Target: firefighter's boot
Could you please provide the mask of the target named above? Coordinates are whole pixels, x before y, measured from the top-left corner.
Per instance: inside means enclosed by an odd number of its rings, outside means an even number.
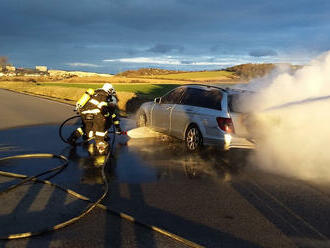
[[[73,132],[68,139],[69,140],[67,140],[70,145],[75,146],[76,144],[77,139],[80,137],[80,134],[77,130]]]

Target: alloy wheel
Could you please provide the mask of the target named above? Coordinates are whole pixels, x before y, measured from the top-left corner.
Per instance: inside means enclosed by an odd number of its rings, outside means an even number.
[[[142,127],[146,126],[146,117],[144,113],[140,113],[142,114],[139,114],[138,119],[138,124],[137,122],[138,126],[138,127]]]
[[[200,132],[197,127],[192,127],[187,131],[186,140],[186,145],[189,151],[195,151],[199,149],[202,143],[202,137]]]

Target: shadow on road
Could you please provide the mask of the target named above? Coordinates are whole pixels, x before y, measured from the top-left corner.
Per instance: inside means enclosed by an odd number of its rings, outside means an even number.
[[[154,225],[199,244],[209,247],[275,247],[279,244],[289,244],[288,238],[283,233],[290,237],[321,240],[319,233],[329,236],[326,224],[313,209],[318,209],[321,216],[330,216],[329,204],[301,183],[292,181],[276,176],[258,172],[250,178],[255,171],[249,169],[246,162],[249,152],[237,151],[225,153],[212,149],[206,149],[197,155],[184,153],[183,144],[171,140],[149,139],[136,139],[124,144],[116,143],[115,153],[109,165],[110,193],[103,203],[117,211],[126,213],[149,225]],[[29,239],[5,242],[0,242],[0,247],[93,247],[185,247],[184,245],[160,234],[106,212],[97,208],[77,223],[62,230],[38,237]],[[44,152],[62,153],[70,158],[69,168],[50,180],[85,195],[96,200],[103,191],[98,164],[101,157],[91,156],[82,146],[73,152],[57,138],[57,126],[43,126],[0,132],[0,139],[6,147],[14,147],[18,149],[2,151],[2,157],[21,153]],[[8,194],[2,195],[0,210],[0,236],[23,231],[35,231],[71,218],[79,213],[86,207],[85,203],[49,186],[38,184],[27,184]],[[17,163],[14,161],[9,164],[0,164],[1,169],[8,169],[25,174],[33,174],[54,166],[53,161],[26,161]],[[13,182],[0,176],[0,191]],[[257,212],[256,216],[244,215],[247,207]],[[266,218],[268,222],[261,222],[260,227],[254,219]],[[47,135],[48,139],[47,147],[42,141]],[[272,225],[281,230],[276,233]],[[319,201],[310,201],[316,197]],[[311,226],[316,228],[311,233]],[[295,216],[287,208],[291,209]]]

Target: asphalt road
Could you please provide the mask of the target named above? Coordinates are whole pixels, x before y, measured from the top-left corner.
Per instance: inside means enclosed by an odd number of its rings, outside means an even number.
[[[68,117],[73,115],[73,108],[69,105],[62,103],[52,101],[47,99],[28,96],[29,95],[19,94],[9,91],[0,89],[0,101],[1,105],[0,124],[0,130],[10,128],[16,127],[36,125],[55,124],[59,124],[64,119]]]
[[[165,138],[127,139],[123,137],[117,137],[115,145],[114,155],[109,163],[110,193],[103,203],[115,210],[126,213],[147,224],[156,226],[206,247],[330,247],[330,189],[329,185],[303,181],[267,173],[254,168],[253,164],[247,163],[248,151],[236,150],[225,154],[213,149],[208,149],[200,154],[189,155],[185,153],[181,143]],[[79,147],[73,150],[58,138],[58,124],[73,114],[71,106],[34,97],[0,90],[0,147],[1,157],[24,153],[50,153],[63,154],[70,159],[69,167],[50,180],[94,199],[102,193],[100,170],[97,166],[102,160],[102,156],[90,156],[85,147]],[[100,209],[97,209],[77,223],[58,231],[34,238],[9,241],[0,241],[0,247],[188,247],[183,244],[161,234],[108,213]],[[53,225],[79,214],[86,204],[52,187],[40,184],[27,184],[7,194],[0,194],[0,236],[11,233],[40,230],[49,225]],[[32,175],[58,164],[57,160],[31,159],[0,163],[0,169]],[[123,130],[134,128],[134,120],[122,119]],[[0,176],[0,191],[13,182]]]

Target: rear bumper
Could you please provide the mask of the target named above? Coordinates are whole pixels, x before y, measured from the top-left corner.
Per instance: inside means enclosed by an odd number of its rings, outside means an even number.
[[[222,137],[216,138],[205,138],[204,140],[204,144],[207,145],[217,146],[224,150],[229,150],[232,148],[251,149],[255,149],[255,143],[251,140],[249,140],[245,138],[239,137],[230,134],[226,134]]]
[[[251,140],[245,138],[233,136],[231,136],[231,140],[227,145],[228,149],[235,148],[253,149],[255,149],[255,143]]]

